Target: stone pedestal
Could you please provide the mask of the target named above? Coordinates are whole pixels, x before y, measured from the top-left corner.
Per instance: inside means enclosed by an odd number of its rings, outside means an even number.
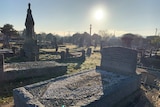
[[[25,42],[23,46],[24,54],[27,59],[27,60],[31,61],[35,61],[39,59],[39,56],[38,58],[39,55],[38,56],[39,51],[38,47],[35,40],[31,39],[26,41]]]
[[[85,50],[82,50],[82,54],[81,59],[84,60],[85,60]]]

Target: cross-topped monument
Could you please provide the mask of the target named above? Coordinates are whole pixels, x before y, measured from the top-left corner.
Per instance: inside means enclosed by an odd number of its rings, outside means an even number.
[[[35,25],[34,20],[32,16],[31,5],[29,2],[28,7],[27,14],[25,24],[26,28],[25,39],[24,46],[23,44],[24,56],[28,59],[26,60],[33,61],[38,59],[38,55],[39,49],[38,51],[37,41],[35,37],[34,28],[34,23]]]

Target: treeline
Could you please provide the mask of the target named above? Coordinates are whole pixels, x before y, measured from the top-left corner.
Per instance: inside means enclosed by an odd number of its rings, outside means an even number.
[[[70,43],[78,46],[79,47],[85,47],[94,46],[96,49],[96,47],[104,44],[106,46],[122,46],[134,48],[145,48],[143,49],[159,48],[160,46],[160,37],[158,36],[151,36],[145,37],[145,38],[140,35],[136,34],[128,33],[123,35],[119,37],[117,37],[114,35],[105,33],[107,34],[105,36],[99,35],[101,34],[96,34],[90,35],[89,33],[85,32],[83,33],[76,33],[70,36],[66,36],[62,37],[62,36],[51,34],[52,33],[47,34],[43,33],[39,34],[37,34],[37,39],[39,42],[40,43],[51,43],[55,42],[54,39],[58,45],[62,45],[66,43]]]
[[[119,37],[114,36],[116,35],[110,34],[106,31],[101,30],[98,34],[96,34],[90,35],[90,34],[86,32],[82,33],[76,33],[72,35],[68,36],[62,36],[55,34],[50,33],[46,34],[47,33],[42,33],[36,34],[35,32],[35,37],[40,45],[51,45],[54,47],[56,47],[58,45],[62,45],[66,43],[69,43],[74,44],[80,47],[87,47],[92,46],[96,47],[103,44],[107,46],[123,46],[135,48],[159,48],[160,46],[160,36],[152,36],[142,37],[141,35],[129,33],[123,35]],[[0,31],[1,31],[0,35],[0,39],[5,45],[5,46],[9,45],[9,41],[10,41],[16,38],[25,38],[26,34],[25,33],[25,29],[22,31],[18,31],[14,29],[13,25],[9,24],[6,24],[2,27],[0,27]]]

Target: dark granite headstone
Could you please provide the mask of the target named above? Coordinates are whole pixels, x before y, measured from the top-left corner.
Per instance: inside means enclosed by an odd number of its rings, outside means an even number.
[[[70,56],[69,52],[69,48],[66,48],[66,58],[69,58]]]
[[[85,50],[82,50],[82,54],[81,59],[84,60],[85,60]]]
[[[92,52],[92,48],[88,48],[86,53],[88,57],[89,56],[90,56]]]
[[[120,72],[121,73],[133,74],[134,73],[135,75],[136,71],[135,73],[137,62],[137,51],[135,50],[130,49],[121,47],[111,47],[107,48],[103,48],[102,53],[101,51],[102,56],[101,63],[100,67],[108,71]]]

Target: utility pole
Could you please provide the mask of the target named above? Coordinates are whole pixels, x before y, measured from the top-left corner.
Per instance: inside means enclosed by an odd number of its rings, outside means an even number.
[[[155,31],[155,37],[157,34],[157,27]]]
[[[91,36],[92,24],[90,24],[90,36]]]
[[[114,31],[114,37],[115,35],[115,29]]]

